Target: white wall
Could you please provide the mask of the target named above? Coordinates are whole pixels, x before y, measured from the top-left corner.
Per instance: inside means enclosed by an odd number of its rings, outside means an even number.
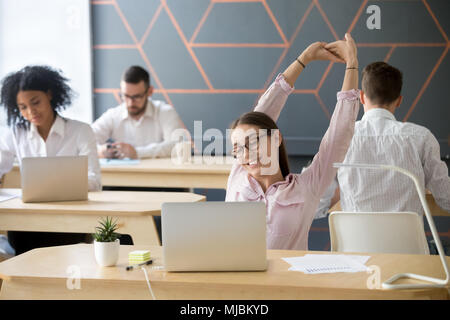
[[[93,119],[92,74],[92,62],[90,16],[90,5],[89,0],[0,0],[0,78],[11,72],[16,71],[29,64],[46,64],[63,71],[64,76],[70,80],[69,84],[77,94],[71,107],[63,112],[64,116],[90,123]],[[3,110],[0,114],[0,124],[6,125],[6,114]]]

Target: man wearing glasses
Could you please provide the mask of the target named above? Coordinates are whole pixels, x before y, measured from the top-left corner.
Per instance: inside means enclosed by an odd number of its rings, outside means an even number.
[[[133,159],[170,157],[172,149],[176,142],[171,140],[173,130],[184,128],[182,121],[173,107],[163,101],[150,99],[153,92],[153,88],[150,83],[149,73],[144,69],[138,66],[131,66],[124,72],[120,83],[122,104],[114,108],[110,108],[99,118],[92,125],[98,144],[98,157],[103,158],[116,158],[120,159],[127,158]]]

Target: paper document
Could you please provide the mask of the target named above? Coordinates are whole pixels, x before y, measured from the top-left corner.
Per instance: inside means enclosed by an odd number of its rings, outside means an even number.
[[[22,194],[21,189],[0,189],[0,202],[6,201],[17,197],[21,197]]]
[[[295,257],[281,258],[292,266],[288,270],[290,271],[300,271],[309,274],[329,273],[344,272],[362,272],[367,270],[365,264],[371,256],[342,255],[314,254],[307,254],[302,257]]]
[[[101,167],[102,166],[107,166],[112,165],[110,166],[119,165],[135,165],[140,163],[140,160],[138,159],[108,159],[102,158],[100,159],[99,159]]]

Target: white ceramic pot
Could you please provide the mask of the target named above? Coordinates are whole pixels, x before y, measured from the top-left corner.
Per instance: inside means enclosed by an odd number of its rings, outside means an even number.
[[[94,239],[94,251],[96,260],[99,265],[103,267],[113,266],[117,263],[119,255],[119,251],[120,243],[119,239],[117,239],[113,242],[98,242]]]

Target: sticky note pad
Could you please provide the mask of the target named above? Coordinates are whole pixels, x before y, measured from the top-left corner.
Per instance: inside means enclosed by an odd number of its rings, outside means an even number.
[[[129,253],[129,257],[148,257],[146,256],[150,257],[150,251],[146,250],[136,250],[134,251],[133,251]]]
[[[129,253],[129,263],[132,264],[138,264],[149,260],[151,256],[150,253],[150,251],[146,250],[137,250]]]

